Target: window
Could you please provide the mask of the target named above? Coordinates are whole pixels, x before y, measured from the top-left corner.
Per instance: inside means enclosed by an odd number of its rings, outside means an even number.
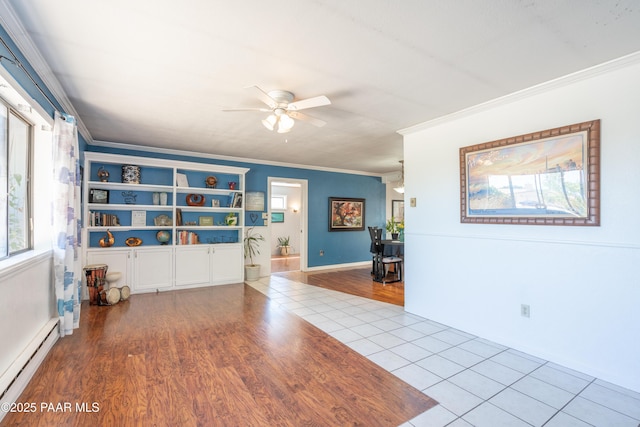
[[[31,153],[32,125],[26,121],[4,103],[0,103],[0,185],[3,189],[0,201],[0,259],[32,249],[31,226],[31,167]]]
[[[272,195],[271,200],[271,209],[276,210],[286,210],[287,206],[287,196],[285,195]]]

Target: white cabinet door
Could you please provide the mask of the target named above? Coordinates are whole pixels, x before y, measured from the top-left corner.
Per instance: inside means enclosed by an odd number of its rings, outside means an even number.
[[[139,248],[134,250],[135,279],[134,284],[134,289],[136,292],[170,288],[173,286],[173,267],[174,263],[173,256],[173,248],[170,246],[159,247]]]
[[[122,275],[118,282],[114,284],[117,287],[121,287],[125,285],[131,286],[132,279],[131,270],[131,258],[132,251],[128,249],[109,248],[105,249],[87,250],[87,265],[96,264],[106,264],[108,268],[107,272],[120,272]]]
[[[210,280],[210,269],[211,245],[188,245],[184,246],[179,246],[175,248],[175,286],[189,286],[201,284],[208,285]]]
[[[212,250],[211,259],[212,263],[211,272],[211,284],[222,284],[239,283],[243,282],[244,272],[242,249],[241,244],[221,244],[217,245],[212,245]]]

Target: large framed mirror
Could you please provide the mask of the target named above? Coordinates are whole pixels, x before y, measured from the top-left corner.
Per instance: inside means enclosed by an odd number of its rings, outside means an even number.
[[[400,222],[404,221],[404,200],[392,200],[392,217],[394,218],[395,222]]]

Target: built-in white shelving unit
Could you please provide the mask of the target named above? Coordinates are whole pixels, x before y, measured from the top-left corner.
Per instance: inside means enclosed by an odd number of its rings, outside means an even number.
[[[123,275],[116,286],[128,285],[133,293],[178,288],[242,282],[243,278],[244,182],[247,169],[243,168],[131,156],[86,152],[83,176],[83,196],[85,265],[96,264],[107,264],[110,271],[120,271]],[[109,233],[113,238],[113,245],[105,247],[104,242],[109,240]]]

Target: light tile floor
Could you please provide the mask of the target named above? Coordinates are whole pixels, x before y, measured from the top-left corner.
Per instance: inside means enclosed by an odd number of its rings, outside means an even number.
[[[270,298],[271,302],[301,317],[439,402],[436,406],[402,425],[402,427],[477,426],[541,426],[552,427],[619,426],[640,427],[640,394],[444,325],[405,312],[402,307],[313,286],[274,276],[248,284]]]

